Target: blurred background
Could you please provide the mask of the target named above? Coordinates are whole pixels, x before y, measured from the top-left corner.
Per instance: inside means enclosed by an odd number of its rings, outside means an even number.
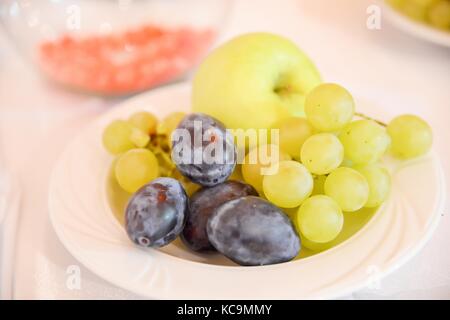
[[[314,60],[325,81],[339,83],[356,95],[390,107],[392,114],[407,112],[418,114],[429,121],[435,133],[435,149],[439,152],[447,177],[450,182],[449,119],[450,115],[450,1],[415,0],[389,1],[344,0],[340,1],[310,0],[178,0],[26,1],[0,0],[1,27],[0,32],[0,258],[1,298],[49,299],[56,298],[139,298],[126,291],[116,288],[83,269],[83,289],[71,291],[65,287],[67,267],[78,263],[60,244],[48,220],[47,189],[52,167],[67,143],[93,119],[133,94],[191,78],[197,64],[212,48],[239,34],[254,31],[266,31],[283,35],[293,40]],[[447,231],[450,227],[450,213],[442,211],[443,219],[432,239],[416,257],[372,288],[367,288],[344,298],[450,298],[450,238]],[[1,228],[8,223],[8,230]]]

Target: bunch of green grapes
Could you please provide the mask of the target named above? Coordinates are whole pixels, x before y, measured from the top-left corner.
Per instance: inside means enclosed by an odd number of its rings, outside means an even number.
[[[113,171],[116,179],[120,187],[128,193],[133,193],[155,178],[163,176],[176,178],[182,183],[188,193],[193,193],[199,187],[180,175],[171,159],[170,152],[170,136],[172,132],[185,115],[184,113],[178,112],[170,114],[160,122],[154,115],[148,112],[143,111],[132,114],[127,120],[116,120],[110,123],[103,131],[103,144],[106,150],[117,158],[113,162]]]
[[[450,0],[389,0],[389,3],[400,12],[413,19],[444,31],[450,32]]]
[[[363,115],[355,113],[355,103],[350,93],[338,84],[325,83],[318,86],[307,95],[305,101],[305,110],[306,118],[287,118],[274,126],[280,133],[278,145],[259,146],[248,153],[242,165],[242,175],[244,180],[255,187],[260,194],[276,205],[289,211],[293,222],[304,241],[304,245],[313,250],[317,245],[331,242],[341,233],[344,223],[344,212],[357,214],[362,208],[375,208],[381,205],[389,196],[391,185],[390,173],[382,164],[382,157],[388,153],[400,159],[408,159],[424,155],[430,149],[432,142],[432,133],[428,124],[417,116],[403,115],[394,119],[387,125]],[[261,165],[261,160],[251,163],[251,158],[255,159],[264,146],[268,156],[279,153],[275,163]]]

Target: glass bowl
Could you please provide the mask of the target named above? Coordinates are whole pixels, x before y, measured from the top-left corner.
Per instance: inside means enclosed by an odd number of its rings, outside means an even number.
[[[22,54],[29,58],[47,78],[67,87],[79,90],[108,96],[127,95],[180,79],[190,71],[202,58],[212,46],[224,23],[230,4],[228,0],[122,0],[3,0],[0,4],[0,19],[7,32]]]

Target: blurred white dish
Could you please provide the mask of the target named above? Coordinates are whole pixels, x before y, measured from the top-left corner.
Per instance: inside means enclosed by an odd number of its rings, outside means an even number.
[[[394,25],[405,32],[411,35],[433,43],[448,47],[450,47],[450,32],[446,32],[419,22],[415,21],[393,8],[390,4],[385,1],[380,1],[382,8],[382,18],[386,17]]]
[[[98,275],[114,284],[148,298],[193,299],[201,298],[216,299],[265,299],[331,298],[344,295],[372,283],[401,265],[417,252],[429,238],[438,223],[444,200],[445,189],[440,163],[433,152],[425,158],[405,163],[393,161],[389,163],[393,173],[393,190],[390,198],[377,212],[364,227],[348,240],[329,250],[311,257],[282,264],[260,267],[238,267],[218,255],[209,256],[193,254],[176,243],[159,250],[138,248],[130,242],[123,228],[116,218],[108,197],[107,184],[112,157],[101,146],[101,132],[112,119],[125,118],[137,110],[148,110],[161,117],[173,111],[189,110],[190,100],[190,87],[185,84],[168,86],[136,97],[125,102],[104,115],[71,143],[60,159],[52,175],[49,195],[50,217],[57,234],[64,245],[81,263]],[[361,112],[375,110],[369,105],[359,101],[358,107]],[[381,105],[376,112],[385,112]]]

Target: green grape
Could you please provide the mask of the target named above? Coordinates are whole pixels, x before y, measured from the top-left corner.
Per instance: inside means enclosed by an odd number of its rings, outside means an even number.
[[[314,130],[310,123],[304,118],[296,117],[291,117],[283,120],[276,124],[273,128],[279,129],[279,144],[282,151],[288,154],[294,159],[299,160],[300,151],[303,144],[314,132]]]
[[[130,136],[130,139],[136,147],[143,148],[147,146],[150,140],[150,136],[139,129],[134,127]]]
[[[308,120],[318,131],[330,132],[339,130],[346,126],[353,118],[355,106],[353,98],[349,92],[344,88],[336,84],[330,83],[326,83],[320,85],[315,88],[306,96],[305,103],[305,112]]]
[[[350,168],[341,167],[333,171],[326,179],[324,186],[324,190],[326,195],[334,199],[339,205],[342,210],[346,212],[353,212],[359,210],[367,203],[369,196],[369,185],[366,179],[362,174],[355,170]]]
[[[390,144],[390,138],[385,129],[374,121],[370,120],[357,120],[346,126],[339,136],[339,138],[344,147],[345,153],[345,158],[351,161],[355,165],[363,165],[377,162],[381,158],[388,148]]]
[[[156,133],[156,130],[158,122],[157,118],[152,114],[148,112],[142,111],[143,112],[139,112],[132,114],[128,120],[129,123],[143,132],[147,134],[152,135]]]
[[[391,151],[395,157],[403,159],[409,159],[423,155],[428,152],[431,147],[433,138],[430,126],[422,119],[414,115],[402,115],[393,119],[389,124],[387,128],[387,131],[392,140]]]
[[[341,143],[337,137],[330,133],[320,133],[312,136],[305,141],[301,150],[301,161],[312,174],[321,175],[327,174],[339,167],[343,160],[344,156],[344,149]]]
[[[314,181],[314,187],[312,193],[312,195],[315,195],[324,194],[324,184],[327,176],[325,175],[318,175],[320,176],[315,176],[313,177]]]
[[[386,199],[389,194],[391,186],[391,178],[389,173],[387,169],[383,167],[378,164],[367,165],[369,166],[357,167],[354,168],[363,175],[366,179],[368,183],[369,187],[369,196],[367,201],[364,207],[369,208],[373,208],[377,207],[383,203]]]
[[[268,145],[262,145],[258,147],[251,149],[244,159],[244,162],[241,167],[241,171],[244,181],[251,185],[261,194],[263,190],[263,173],[264,169],[268,169],[271,165],[277,162],[284,160],[291,160],[290,156],[280,151],[277,145],[270,144]]]
[[[300,207],[296,216],[298,229],[299,233],[309,240],[318,243],[326,243],[336,238],[343,228],[343,214],[341,209],[337,203],[330,197],[323,195],[315,195],[304,201]]]
[[[147,149],[132,149],[120,156],[115,167],[115,174],[117,181],[121,188],[130,193],[134,193],[140,188],[152,180],[158,177],[159,173],[159,168],[157,159],[151,151]]]
[[[130,139],[131,135],[133,131],[133,127],[127,122],[122,120],[115,120],[106,127],[103,133],[103,145],[110,153],[115,154],[119,154],[127,151],[135,147],[133,143]]]
[[[450,1],[441,0],[433,5],[434,6],[431,6],[428,12],[428,19],[431,24],[432,25],[438,28],[443,29],[450,29]]]
[[[275,174],[269,175],[265,175],[263,179],[263,191],[268,200],[279,207],[288,208],[298,207],[304,200],[310,196],[313,189],[313,180],[312,176],[304,166],[298,162],[294,161],[282,161],[275,165],[278,169]]]

